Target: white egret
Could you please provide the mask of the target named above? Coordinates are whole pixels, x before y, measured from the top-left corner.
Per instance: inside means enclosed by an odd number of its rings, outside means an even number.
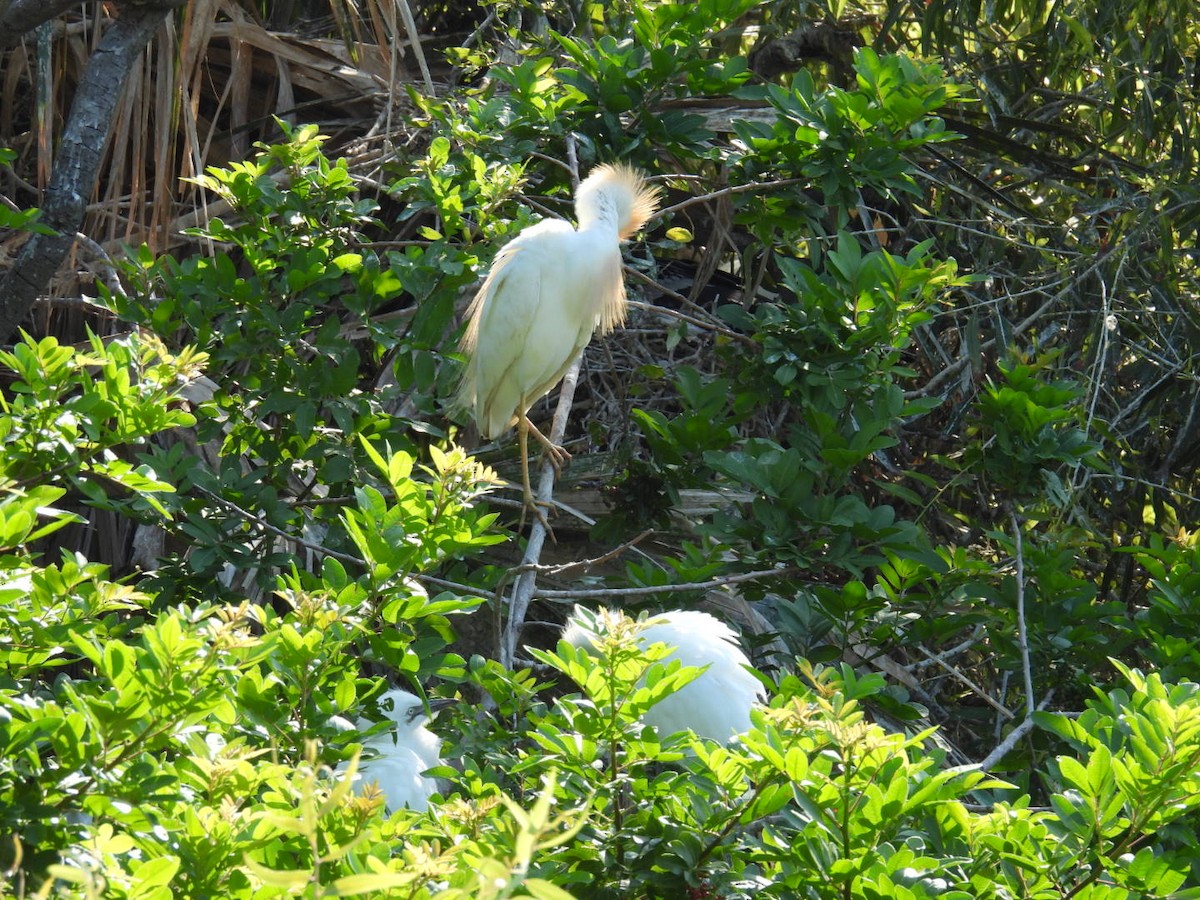
[[[700,736],[724,743],[751,728],[750,710],[764,698],[762,683],[745,668],[751,664],[730,627],[707,613],[687,610],[672,610],[649,618],[637,635],[638,646],[645,648],[658,642],[674,648],[663,663],[678,659],[685,667],[708,667],[702,675],[656,704],[644,714],[643,720],[654,727],[661,737],[690,729]],[[564,629],[563,639],[574,647],[594,652],[598,633],[591,627],[592,616],[582,615],[578,607]],[[603,609],[595,618],[597,630],[606,630],[620,613]]]
[[[523,495],[526,508],[535,509],[528,468],[528,434],[533,433],[557,470],[570,455],[547,438],[527,418],[528,408],[557,384],[597,330],[603,335],[625,321],[626,299],[619,245],[642,227],[657,207],[658,193],[638,172],[622,164],[597,166],[579,186],[575,200],[578,228],[560,220],[544,220],[524,230],[498,253],[489,274],[470,306],[461,348],[469,359],[459,393],[459,404],[472,413],[482,436],[492,440],[516,424],[522,465]]]
[[[422,775],[425,771],[443,764],[440,755],[441,739],[426,727],[429,717],[420,698],[402,689],[393,689],[379,697],[379,705],[394,727],[363,741],[364,753],[359,768],[359,782],[364,785],[375,781],[384,795],[387,809],[392,812],[406,806],[416,811],[428,809],[428,798],[438,790],[435,779]],[[356,724],[359,731],[367,731],[377,724],[363,719]],[[431,700],[430,707],[435,710],[453,701]]]

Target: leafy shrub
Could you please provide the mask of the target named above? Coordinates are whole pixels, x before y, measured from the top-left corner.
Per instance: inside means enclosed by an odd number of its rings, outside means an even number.
[[[445,101],[415,98],[435,133],[392,173],[403,245],[381,257],[370,238],[385,227],[342,163],[327,160],[316,128],[299,127],[246,163],[210,170],[199,180],[231,209],[192,234],[214,252],[181,260],[133,256],[129,295],[107,299],[144,332],[79,350],[26,339],[0,360],[12,374],[0,420],[0,822],[4,888],[64,896],[276,896],[288,893],[422,897],[1197,897],[1195,831],[1200,745],[1190,597],[1196,564],[1188,536],[1150,537],[1128,554],[1151,576],[1143,607],[1112,603],[1082,562],[1099,537],[1082,524],[1067,528],[1075,485],[1103,463],[1079,385],[1026,362],[997,364],[980,400],[946,416],[968,428],[965,452],[911,447],[923,421],[946,410],[914,388],[916,351],[949,296],[973,283],[926,241],[896,247],[873,209],[904,217],[918,192],[914,159],[953,138],[940,115],[963,94],[935,65],[860,50],[852,88],[825,88],[803,73],[786,84],[755,85],[726,30],[751,4],[742,0],[620,5],[595,17],[596,41],[551,32],[528,59],[489,69],[487,83]],[[670,558],[628,566],[626,581],[663,588],[753,567],[772,571],[747,596],[770,595],[786,640],[806,655],[730,747],[644,729],[638,714],[696,672],[662,665],[662,654],[616,637],[600,663],[567,647],[531,651],[542,667],[512,672],[449,651],[455,617],[479,606],[479,553],[501,539],[481,501],[496,477],[441,437],[454,303],[496,246],[532,219],[523,190],[565,201],[566,174],[532,156],[560,150],[575,134],[585,163],[601,155],[670,158],[677,175],[724,180],[734,225],[756,242],[721,260],[744,279],[742,304],[726,304],[713,368],[657,366],[678,394],[678,416],[650,406],[633,415],[642,432],[628,480],[663,495],[714,482],[735,499]],[[378,793],[350,787],[362,734],[343,720],[371,712],[382,674],[443,692],[475,687],[494,703],[493,715],[463,702],[436,723],[446,736],[442,799],[429,813],[384,815]],[[188,546],[145,577],[122,579],[80,553],[45,559],[46,545],[90,506],[169,531]],[[992,714],[973,701],[983,691],[1006,713],[1034,699],[1011,676],[1031,667],[1036,688],[1091,698],[1081,716],[1035,715],[1031,737],[994,766],[1009,782],[951,762],[924,721],[940,715],[976,758]],[[963,659],[978,684],[905,688],[837,662],[848,652],[899,656],[916,643]],[[661,102],[725,93],[764,102],[768,117],[736,123],[731,139]],[[1132,650],[1165,670],[1151,675],[1118,663],[1116,684],[1104,656]],[[982,487],[981,500],[935,517],[938,504]],[[213,381],[211,400],[181,396],[202,370]],[[176,437],[191,427],[211,452],[203,463]],[[655,248],[680,252],[692,232],[675,226]],[[448,591],[438,572],[455,563],[464,583]],[[914,734],[871,723],[872,714],[890,714]],[[374,391],[385,364],[396,387]]]

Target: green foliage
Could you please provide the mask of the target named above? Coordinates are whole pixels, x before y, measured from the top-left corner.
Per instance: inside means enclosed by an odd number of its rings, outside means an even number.
[[[798,186],[747,204],[739,220],[761,239],[773,245],[781,234],[786,245],[829,233],[825,223],[831,219],[834,233],[845,229],[860,208],[865,188],[887,197],[920,196],[912,173],[911,154],[926,146],[958,138],[935,113],[961,100],[961,90],[946,78],[937,64],[919,63],[906,56],[880,56],[864,47],[855,54],[856,90],[818,89],[808,72],[801,69],[787,89],[769,84],[762,93],[777,115],[772,123],[734,122],[741,146],[731,156],[743,180],[795,178]],[[818,192],[820,212],[804,191]]]
[[[749,439],[728,450],[733,413],[728,410],[728,382],[719,380],[703,387],[679,377],[685,413],[673,420],[640,411],[635,414],[646,428],[649,443],[671,477],[690,486],[706,483],[716,472],[756,497],[747,508],[718,516],[709,532],[719,540],[745,547],[747,562],[782,561],[803,566],[836,565],[857,573],[882,561],[879,551],[912,553],[922,544],[913,524],[900,521],[894,509],[862,495],[855,487],[856,476],[898,442],[892,435],[897,420],[930,410],[931,403],[906,401],[901,385],[911,374],[901,360],[915,329],[930,318],[931,309],[946,292],[961,283],[953,264],[930,259],[928,245],[918,246],[903,260],[879,249],[865,254],[849,235],[842,235],[820,274],[798,260],[779,258],[787,301],[759,304],[751,311],[732,306],[723,311],[729,323],[753,333],[758,354],[740,356],[736,397],[767,390],[771,399],[795,407],[795,423],[777,440]],[[879,485],[906,500],[914,496],[900,483]],[[797,534],[798,522],[812,532],[811,544]]]
[[[730,409],[733,384],[732,380],[721,378],[705,381],[697,370],[691,367],[681,367],[676,374],[676,386],[683,409],[680,414],[669,417],[656,410],[634,409],[633,416],[642,427],[644,436],[659,466],[677,469],[706,451],[724,449],[736,440],[738,414]]]
[[[82,518],[55,505],[72,491],[88,503],[143,518],[166,513],[155,497],[178,487],[116,463],[196,420],[180,408],[180,396],[205,359],[188,348],[172,356],[159,341],[134,335],[82,351],[28,338],[0,358],[11,383],[0,409],[0,428],[14,450],[0,461],[0,851],[0,890],[60,897],[268,897],[296,889],[352,895],[393,889],[415,897],[563,897],[561,890],[527,875],[532,857],[571,837],[578,819],[552,812],[553,778],[528,812],[513,804],[489,817],[485,836],[468,826],[410,841],[395,855],[396,840],[430,824],[406,810],[385,818],[379,794],[351,790],[359,731],[338,722],[368,704],[380,682],[361,671],[364,658],[415,681],[436,672],[452,679],[463,661],[444,652],[451,616],[473,608],[477,600],[449,594],[430,597],[416,578],[453,553],[495,542],[484,533],[493,519],[471,503],[495,478],[459,450],[432,449],[420,483],[411,456],[364,444],[364,453],[378,469],[387,493],[366,486],[342,514],[365,560],[326,558],[318,574],[293,570],[277,577],[274,604],[200,602],[163,610],[155,595],[113,579],[107,567],[65,550],[56,564],[40,560],[38,546]],[[119,490],[119,503],[95,486]]]
[[[227,446],[259,455],[271,464],[285,458],[317,462],[318,429],[329,422],[347,430],[372,411],[356,390],[361,359],[343,331],[354,320],[333,315],[341,306],[359,322],[400,291],[400,281],[372,255],[358,251],[362,230],[372,224],[373,202],[356,199],[357,188],[344,163],[332,164],[319,152],[323,138],[310,126],[289,134],[288,142],[263,149],[252,161],[211,169],[198,181],[231,206],[239,218],[230,224],[218,217],[190,233],[220,247],[237,248],[237,257],[221,251],[210,257],[194,256],[180,263],[167,256],[152,260],[143,252],[129,273],[135,286],[130,298],[111,297],[120,314],[143,322],[157,333],[195,344],[210,354],[215,373],[238,370],[240,392],[218,398],[226,417],[239,404]],[[249,425],[256,416],[272,425],[266,429]]]
[[[365,552],[351,532],[357,517],[321,500],[355,493],[366,517],[388,516],[381,494],[363,486],[381,475],[394,490],[371,440],[417,451],[404,421],[385,413],[385,403],[394,403],[397,389],[378,393],[361,388],[366,361],[350,335],[355,328],[373,338],[371,358],[390,354],[403,390],[425,396],[414,405],[431,404],[436,389],[436,353],[453,307],[446,303],[469,273],[461,254],[397,254],[389,267],[363,244],[376,204],[361,198],[344,162],[332,163],[321,151],[324,138],[308,126],[287,132],[284,143],[265,147],[250,161],[208,171],[199,181],[230,205],[237,218],[228,223],[218,217],[191,233],[225,250],[181,260],[140,254],[127,271],[133,287],[128,296],[108,296],[114,308],[157,332],[206,348],[215,387],[197,405],[199,442],[216,448],[216,466],[203,466],[179,447],[154,449],[150,464],[165,478],[197,486],[180,497],[173,510],[192,547],[186,575],[174,568],[162,589],[186,594],[192,578],[213,579],[223,570],[250,571],[263,587],[270,585],[272,565],[288,565],[288,553],[276,551],[274,535],[326,535],[327,544]],[[402,336],[367,320],[400,292],[402,285],[424,302]],[[441,517],[450,498],[442,496],[410,514]],[[450,283],[429,288],[432,270]],[[293,503],[298,484],[307,502]],[[429,540],[449,546],[452,540],[431,535]]]
[[[946,767],[924,732],[904,737],[867,722],[861,706],[888,690],[882,676],[813,667],[785,678],[749,733],[728,746],[644,728],[637,717],[700,672],[663,662],[667,647],[637,648],[635,622],[609,632],[597,658],[564,644],[536,658],[583,688],[545,708],[529,675],[473,665],[474,679],[494,693],[509,723],[482,721],[467,707],[437,726],[452,735],[446,799],[427,814],[382,814],[379,795],[351,790],[361,733],[336,721],[369,705],[379,681],[360,672],[364,655],[418,676],[437,655],[416,648],[469,600],[425,597],[414,579],[449,553],[475,545],[489,518],[477,518],[469,500],[490,481],[459,452],[433,452],[422,489],[411,457],[367,447],[389,493],[364,494],[346,513],[366,557],[358,577],[330,558],[319,573],[280,575],[276,606],[201,603],[152,614],[155,597],[111,580],[106,569],[66,553],[55,566],[37,560],[30,544],[74,517],[52,507],[63,465],[30,475],[28,458],[14,456],[30,485],[5,492],[5,552],[0,558],[0,825],[15,841],[4,865],[50,896],[268,897],[288,893],[396,893],[416,898],[680,896],[691,890],[728,897],[1045,896],[1181,896],[1193,855],[1172,831],[1200,806],[1200,688],[1122,669],[1128,688],[1098,693],[1085,716],[1042,719],[1080,752],[1059,755],[1045,776],[1052,785],[1048,808],[1034,810],[1022,796],[980,812],[975,798],[1001,796],[1010,788],[973,770]],[[127,391],[110,399],[130,411],[148,397],[169,410],[183,361],[156,347],[155,366],[141,366],[136,337],[105,348],[129,377]],[[42,407],[9,403],[0,418],[6,433],[28,433]],[[113,447],[137,417],[121,414],[93,424],[92,439]],[[28,341],[2,363],[46,377],[31,355],[62,356]],[[54,370],[66,381],[81,376],[67,361]]]
[[[170,403],[182,382],[196,376],[206,359],[188,349],[173,357],[155,337],[135,337],[106,343],[94,335],[89,337],[90,353],[62,345],[50,336],[37,342],[27,336],[10,351],[0,352],[0,363],[18,379],[7,398],[0,397],[0,436],[5,442],[4,475],[7,487],[36,484],[43,474],[50,474],[50,483],[71,487],[98,505],[112,505],[124,502],[109,496],[112,487],[131,491],[138,497],[132,508],[149,506],[162,514],[163,508],[156,495],[173,489],[156,477],[151,469],[119,456],[117,450],[144,442],[147,437],[166,429],[194,424],[194,417]]]
[[[1039,379],[1035,367],[1016,362],[998,367],[1002,383],[988,386],[981,395],[979,404],[980,436],[967,458],[979,462],[990,482],[1000,486],[1017,500],[1035,503],[1038,495],[1043,495],[1050,507],[1065,507],[1070,499],[1067,484],[1059,474],[1061,470],[1096,464],[1097,443],[1089,440],[1078,422],[1079,387],[1071,382],[1048,384]]]
[[[53,230],[38,221],[41,215],[41,210],[34,208],[18,209],[6,204],[0,204],[0,227],[12,230],[43,234],[54,234]],[[0,167],[8,171],[19,154],[6,147],[0,147]]]
[[[1069,4],[1042,19],[1001,3],[973,37],[985,76],[1049,107],[1082,96],[1100,129],[1054,170],[1073,190],[953,153],[977,135],[965,88],[919,57],[858,49],[851,82],[831,86],[807,68],[775,80],[751,73],[750,40],[812,9],[739,0],[628,3],[577,5],[503,65],[470,48],[451,55],[484,76],[448,96],[412,96],[423,129],[390,159],[383,213],[311,125],[284,130],[284,141],[196,180],[229,209],[191,232],[206,252],[177,260],[133,253],[126,295],[105,294],[136,334],[77,348],[28,337],[0,356],[7,373],[0,413],[0,890],[49,896],[758,897],[1195,897],[1200,750],[1195,547],[1183,498],[1089,491],[1096,482],[1134,483],[1136,431],[1177,437],[1139,411],[1156,405],[1164,371],[1189,371],[1189,297],[1151,316],[1106,282],[1150,259],[1186,271],[1194,191],[1163,183],[1152,158],[1130,178],[1115,154],[1163,139],[1128,127],[1180,102],[1184,61],[1171,41],[1142,41],[1136,20]],[[605,641],[602,654],[532,648],[537,674],[454,653],[455,621],[495,587],[496,516],[483,503],[497,476],[441,438],[453,378],[455,305],[499,246],[538,215],[568,211],[567,145],[582,165],[620,157],[667,176],[667,191],[714,192],[653,225],[647,271],[668,259],[729,276],[714,321],[699,290],[639,373],[665,389],[608,448],[629,462],[616,487],[625,504],[598,534],[615,542],[636,526],[675,524],[666,507],[687,488],[726,498],[669,553],[626,565],[625,582],[663,588],[754,568],[772,572],[742,592],[769,605],[800,674],[782,674],[750,732],[726,746],[644,727],[645,710],[700,674],[635,645],[633,622]],[[484,692],[495,714],[462,702],[434,723],[445,739],[440,798],[428,814],[384,813],[379,793],[352,783],[383,674],[440,694]],[[67,540],[98,509],[121,526],[159,528],[175,542],[153,572],[118,576]],[[977,760],[1030,699],[1051,698],[1067,709],[1090,697],[1081,716],[1048,714],[994,766],[1007,782],[949,762],[928,721]],[[1041,329],[1024,296],[1045,281],[1100,279],[1105,315],[1068,283],[1087,327]],[[875,48],[972,27],[970,12],[935,3],[904,16],[868,17]],[[698,116],[695,101],[755,105],[754,115]],[[1071,136],[1019,121],[1041,151]],[[0,225],[36,229],[36,211],[0,211]],[[981,81],[980,98],[996,124],[1012,113]],[[1101,44],[1126,61],[1120,76],[1094,62]],[[1191,129],[1178,128],[1171,153],[1187,160]],[[1065,50],[1042,61],[1034,28]],[[961,214],[955,203],[972,189],[988,201]],[[992,65],[1008,45],[1025,54],[1019,65]],[[1112,96],[1095,97],[1090,72],[1112,82]],[[1191,414],[1170,410],[1185,448]],[[1121,573],[1106,555],[1125,534]],[[1055,261],[1030,273],[1028,249]],[[1033,209],[1071,233],[1061,242]]]
[[[575,841],[554,849],[542,864],[578,897],[703,895],[831,898],[1065,896],[1171,895],[1187,881],[1187,857],[1146,846],[1147,838],[1200,804],[1189,779],[1196,777],[1200,739],[1191,723],[1198,710],[1194,685],[1164,686],[1161,681],[1125,671],[1131,691],[1104,696],[1081,720],[1047,719],[1047,726],[1069,732],[1075,744],[1106,744],[1103,760],[1060,756],[1050,776],[1056,785],[1049,809],[1031,809],[1027,796],[980,812],[978,798],[1004,796],[1009,787],[968,768],[947,767],[925,732],[910,736],[891,734],[865,720],[861,706],[887,688],[881,675],[858,678],[851,669],[804,669],[805,679],[785,678],[769,708],[755,715],[756,728],[726,748],[685,735],[657,735],[639,724],[635,715],[664,695],[664,685],[697,673],[661,663],[666,647],[637,648],[637,623],[627,620],[602,635],[596,656],[561,643],[556,653],[537,652],[537,658],[581,685],[582,695],[564,697],[552,708],[534,716],[533,748],[511,771],[533,790],[537,773],[550,764],[561,773],[562,803],[588,802],[590,812]],[[1127,810],[1108,830],[1110,842],[1097,841],[1097,824],[1079,811],[1107,808],[1094,799],[1106,775],[1079,784],[1084,769],[1098,771],[1102,764],[1115,772]],[[1103,738],[1114,726],[1145,746]]]
[[[658,104],[674,98],[731,94],[751,78],[745,57],[713,58],[697,50],[712,43],[721,29],[736,20],[753,5],[753,0],[703,0],[689,4],[633,4],[627,33],[620,22],[614,22],[614,31],[592,42],[554,32],[553,36],[569,60],[559,76],[579,92],[578,111],[584,133],[599,148],[615,136],[631,131],[636,136],[625,150],[631,151],[640,146],[665,147],[697,156],[709,155],[713,136],[700,116],[679,110],[662,111]],[[627,114],[635,117],[632,130],[620,118]]]
[[[842,230],[828,252],[813,240],[811,262],[776,253],[781,300],[721,309],[726,322],[755,339],[755,352],[734,354],[738,377],[734,388],[744,411],[749,397],[789,404],[797,413],[787,432],[773,439],[748,439],[731,450],[711,397],[699,403],[699,390],[681,391],[686,415],[671,425],[654,413],[638,412],[657,460],[672,468],[664,474],[689,486],[707,483],[715,473],[756,496],[748,507],[718,516],[709,532],[718,541],[738,546],[747,564],[781,561],[806,567],[833,565],[858,574],[882,561],[881,552],[915,554],[923,543],[913,524],[854,488],[855,479],[898,441],[891,434],[898,420],[920,416],[936,404],[906,400],[901,384],[914,373],[902,364],[914,330],[931,319],[932,311],[947,293],[965,284],[952,261],[936,260],[927,241],[898,257],[881,248],[865,251],[857,238]],[[859,88],[854,93],[832,89],[818,94],[810,78],[800,76],[790,93],[773,87],[768,93],[779,114],[774,126],[737,123],[745,167],[785,164],[800,184],[761,200],[749,200],[740,214],[761,235],[773,234],[776,219],[787,219],[789,230],[815,221],[806,199],[798,209],[786,200],[816,189],[841,229],[858,209],[862,190],[869,188],[889,195],[913,189],[905,153],[950,136],[932,113],[956,97],[937,69],[863,52],[858,55]],[[915,496],[894,478],[879,485],[909,501]]]
[[[1116,663],[1131,690],[1099,691],[1079,718],[1043,714],[1040,723],[1064,736],[1082,755],[1079,759],[1063,755],[1056,759],[1056,781],[1062,792],[1052,796],[1054,809],[1069,834],[1063,838],[1055,873],[1067,869],[1070,861],[1086,851],[1098,862],[1093,872],[1075,874],[1080,887],[1106,876],[1129,890],[1154,895],[1174,893],[1187,881],[1199,848],[1193,828],[1180,831],[1183,847],[1176,851],[1158,852],[1140,845],[1139,834],[1162,831],[1190,814],[1193,825],[1199,792],[1200,750],[1194,742],[1200,731],[1200,687],[1193,683],[1167,684],[1156,674],[1147,675]]]
[[[568,131],[577,138],[580,164],[617,156],[668,176],[668,190],[715,194],[710,203],[682,206],[649,233],[655,259],[710,264],[740,283],[717,310],[725,328],[708,344],[677,323],[637,373],[670,392],[667,399],[641,383],[629,395],[654,398],[629,414],[641,433],[626,441],[593,424],[588,436],[627,462],[610,485],[615,511],[592,535],[613,543],[646,526],[678,525],[671,508],[684,490],[716,491],[718,512],[701,518],[673,558],[628,565],[625,580],[647,586],[706,580],[731,571],[775,569],[780,576],[740,585],[746,598],[769,597],[785,642],[829,662],[852,650],[913,669],[928,662],[912,651],[960,648],[977,689],[1011,710],[1024,703],[1018,671],[1030,661],[1036,690],[1057,689],[1068,703],[1108,673],[1107,654],[1133,658],[1170,630],[1139,606],[1136,576],[1123,576],[1130,593],[1116,599],[1109,533],[1090,515],[1123,495],[1094,491],[1101,475],[1124,479],[1123,451],[1095,412],[1109,394],[1080,375],[1086,348],[1100,378],[1113,360],[1124,313],[1079,327],[1095,305],[1086,295],[1075,297],[1071,319],[1032,335],[1029,329],[1052,303],[1033,309],[1019,272],[1028,254],[1055,241],[1034,213],[1051,189],[1019,182],[1017,169],[998,182],[980,159],[978,117],[966,100],[994,101],[982,77],[974,87],[945,74],[953,53],[924,57],[826,45],[830,70],[811,63],[781,77],[745,78],[754,27],[766,38],[786,37],[811,52],[808,12],[781,4],[655,4],[635,2],[568,12],[551,4],[549,42],[530,37],[525,58],[489,66],[484,52],[461,53],[489,77],[443,102],[421,101],[437,133],[406,187],[436,240],[488,238],[481,260],[529,219],[508,173],[519,165],[522,182],[557,212],[565,175],[544,158],[565,158]],[[907,721],[925,714],[954,722],[970,756],[986,754],[991,715],[948,686],[919,701],[896,685],[876,701]],[[901,33],[900,17],[858,19],[840,6],[828,11],[848,43],[890,46],[874,32],[915,46],[922,36]],[[1031,768],[1055,747],[1053,738],[1037,732],[1005,761],[1005,770]],[[1161,373],[1151,365],[1128,375],[1128,410],[1145,401]],[[714,97],[733,108],[723,132],[686,100]],[[1007,242],[969,239],[995,219],[1012,228]],[[495,180],[512,203],[491,203],[478,186]],[[1079,336],[1069,355],[1041,347],[1069,333]],[[1070,281],[1074,242],[1050,278]],[[992,270],[1012,267],[1006,295],[993,288]],[[1016,193],[1029,202],[1020,221],[1005,219]],[[1026,59],[1003,77],[1026,78],[1039,67]],[[1142,323],[1143,347],[1170,343]],[[1186,637],[1170,652],[1183,678]],[[1021,636],[1017,600],[1024,599],[1028,635]],[[1174,515],[1174,502],[1154,509],[1160,523]],[[683,356],[681,340],[701,344],[697,356]],[[1028,774],[1013,778],[1033,790],[1036,780]],[[1113,199],[1106,215],[1127,215]],[[982,200],[958,206],[963,193]]]

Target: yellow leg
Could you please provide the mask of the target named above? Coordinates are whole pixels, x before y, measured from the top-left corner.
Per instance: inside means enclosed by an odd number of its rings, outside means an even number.
[[[524,516],[527,510],[533,510],[533,513],[546,528],[546,533],[554,534],[550,527],[550,522],[546,522],[546,514],[540,510],[546,504],[537,502],[533,495],[533,487],[529,487],[529,431],[532,427],[535,435],[541,438],[541,433],[527,417],[523,415],[517,419],[517,445],[521,452],[521,487],[523,504],[521,508],[521,522],[517,524],[517,531],[524,530]]]
[[[528,456],[528,435],[531,429],[540,441],[550,444],[526,416],[522,414],[518,419],[517,428],[519,449],[521,460],[523,499],[523,506],[518,531],[523,530],[526,510],[532,510],[553,540],[553,532],[541,507],[549,505],[535,499],[531,487]],[[557,473],[558,464],[554,462]]]

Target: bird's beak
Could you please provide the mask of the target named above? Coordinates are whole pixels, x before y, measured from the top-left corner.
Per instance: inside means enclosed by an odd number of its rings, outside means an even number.
[[[428,698],[429,719],[433,717],[442,709],[443,709],[460,701],[453,698]],[[425,708],[420,706],[413,706],[407,716],[407,720],[410,724],[425,715]]]

